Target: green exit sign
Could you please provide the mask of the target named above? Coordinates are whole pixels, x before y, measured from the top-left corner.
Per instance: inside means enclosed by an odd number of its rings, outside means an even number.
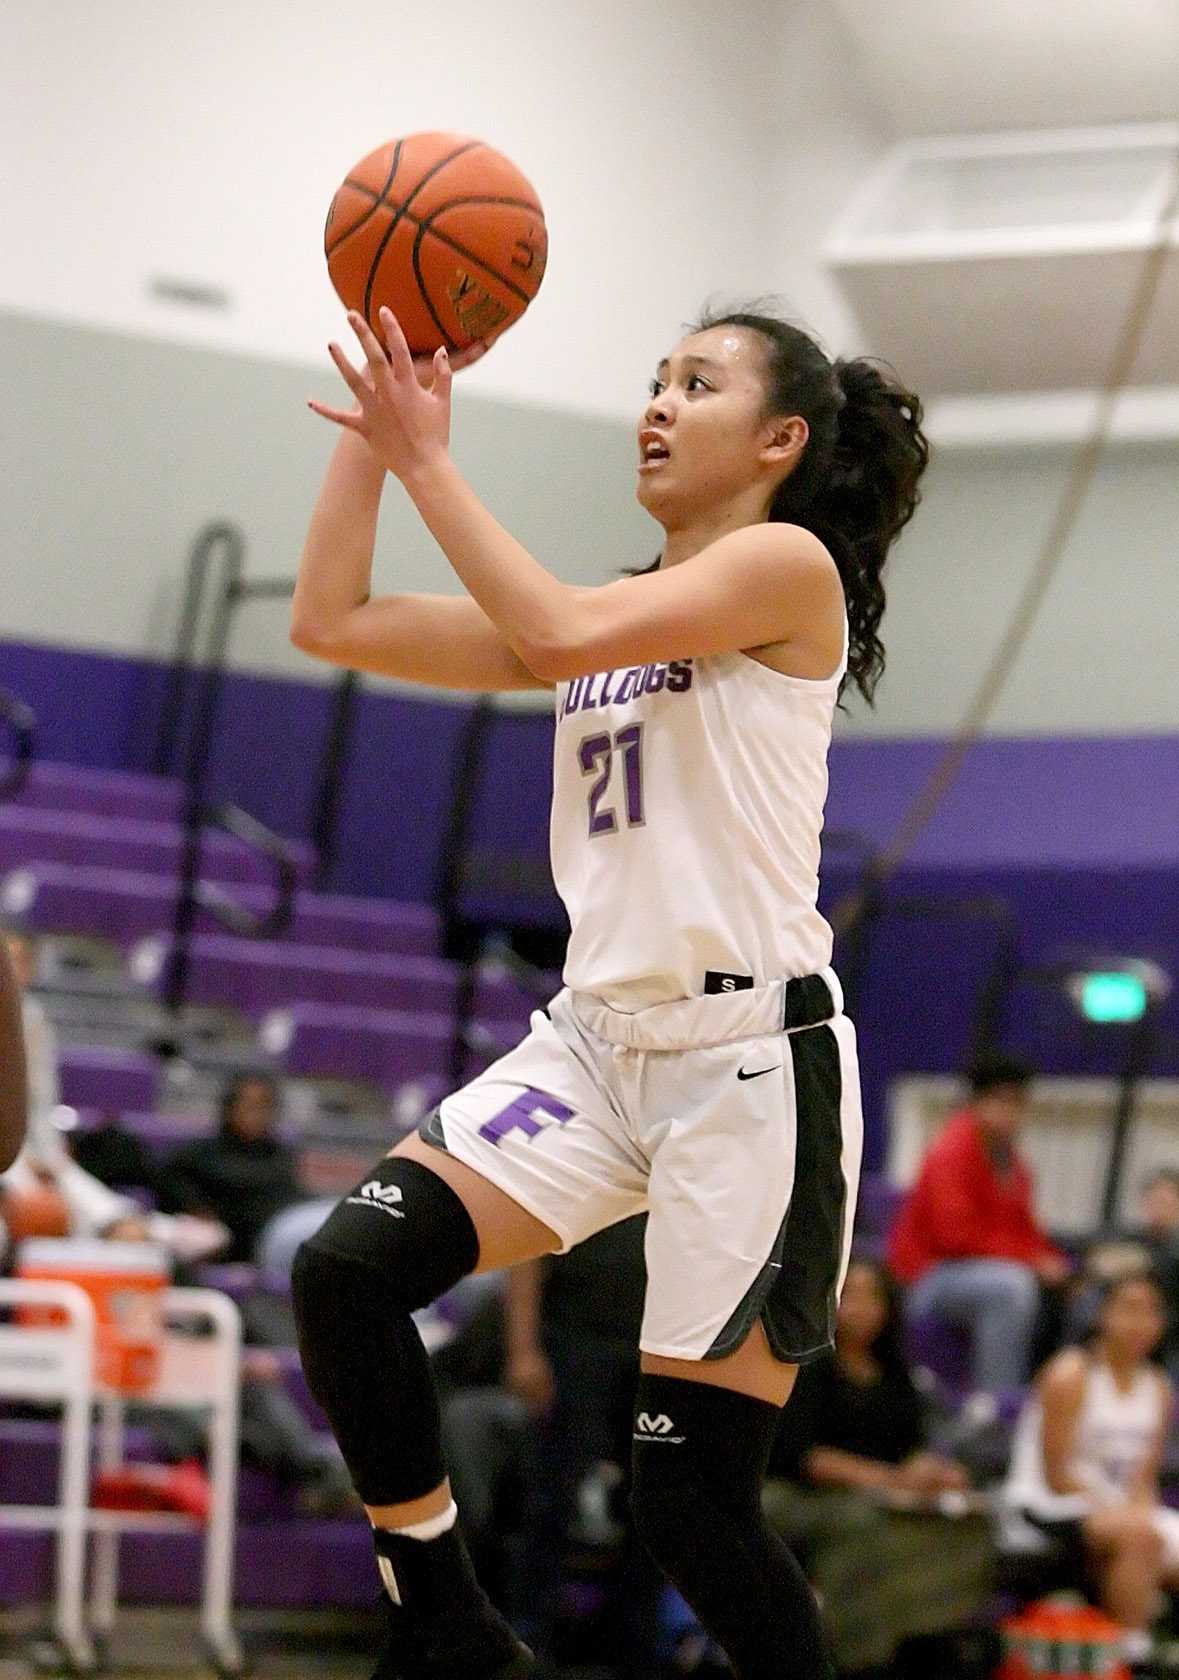
[[[1141,977],[1134,973],[1122,971],[1091,972],[1079,977],[1078,996],[1081,1013],[1092,1022],[1106,1024],[1138,1022],[1145,1014],[1149,1000],[1147,987]]]

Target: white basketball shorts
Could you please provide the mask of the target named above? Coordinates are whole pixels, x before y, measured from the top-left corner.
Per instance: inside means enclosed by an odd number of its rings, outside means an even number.
[[[647,1292],[640,1344],[648,1353],[691,1360],[719,1358],[736,1350],[759,1317],[777,1358],[801,1363],[832,1346],[836,1300],[847,1264],[862,1150],[862,1123],[854,1029],[843,1013],[838,981],[829,970],[820,975],[620,1013],[586,995],[563,991],[532,1019],[528,1037],[424,1120],[421,1135],[476,1170],[554,1231],[565,1250],[613,1222],[647,1209]]]

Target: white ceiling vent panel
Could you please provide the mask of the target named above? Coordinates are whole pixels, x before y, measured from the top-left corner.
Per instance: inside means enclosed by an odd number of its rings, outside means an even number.
[[[918,388],[931,393],[987,393],[1094,388],[1104,379],[1147,252],[1156,241],[1179,161],[1179,123],[914,141],[898,146],[868,178],[826,237],[823,256],[845,291],[877,353],[892,361]],[[1179,248],[1172,228],[1172,248],[1132,381],[1145,386],[1179,384]]]

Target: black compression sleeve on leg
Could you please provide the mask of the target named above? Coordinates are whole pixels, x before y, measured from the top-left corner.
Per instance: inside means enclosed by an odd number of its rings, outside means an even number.
[[[376,1166],[296,1254],[291,1281],[302,1363],[310,1390],[328,1418],[360,1497],[369,1506],[397,1504],[424,1496],[444,1479],[438,1404],[430,1363],[410,1314],[452,1288],[478,1261],[478,1242],[472,1221],[460,1198],[438,1176],[416,1161],[390,1156]]]
[[[738,1680],[828,1680],[834,1672],[814,1595],[795,1557],[766,1524],[760,1505],[761,1484],[780,1413],[774,1405],[711,1384],[643,1373],[637,1392],[631,1503],[637,1528],[653,1557],[727,1655]]]

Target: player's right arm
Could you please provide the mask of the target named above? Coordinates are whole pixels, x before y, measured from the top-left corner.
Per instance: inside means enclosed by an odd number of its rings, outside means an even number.
[[[361,437],[344,430],[331,459],[308,529],[292,607],[291,638],[296,646],[327,662],[426,685],[484,692],[548,687],[528,669],[481,607],[468,596],[405,594],[370,597],[371,571],[385,470]]]

